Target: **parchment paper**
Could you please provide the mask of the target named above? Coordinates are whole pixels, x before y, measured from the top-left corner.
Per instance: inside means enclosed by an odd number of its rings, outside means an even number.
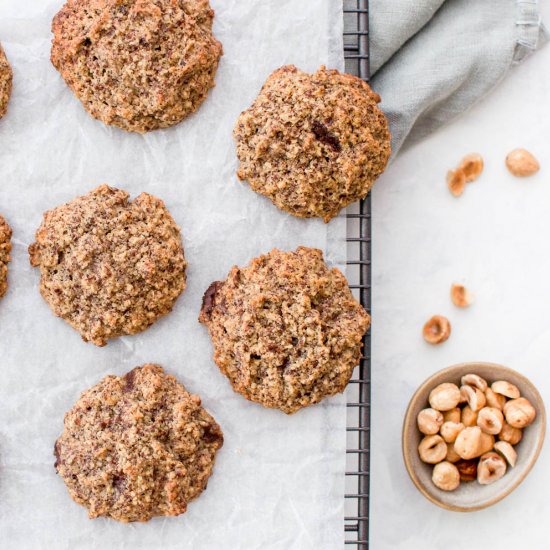
[[[290,417],[248,402],[234,393],[213,362],[209,337],[197,320],[202,294],[210,282],[224,277],[233,264],[243,264],[274,246],[290,250],[301,244],[324,248],[332,265],[343,261],[345,221],[341,218],[327,226],[316,220],[302,221],[284,214],[237,180],[234,146],[231,133],[236,117],[253,100],[267,75],[281,64],[292,63],[310,71],[322,64],[342,68],[341,2],[330,0],[213,0],[216,12],[215,33],[226,50],[216,78],[217,85],[198,113],[175,128],[142,136],[107,128],[87,115],[49,62],[50,23],[62,0],[0,0],[0,36],[15,73],[14,90],[8,116],[0,122],[0,209],[14,229],[9,293],[0,303],[0,547],[7,549],[285,549],[332,549],[342,547],[343,483],[345,435],[345,409],[342,395]],[[203,403],[222,426],[226,437],[207,490],[178,518],[156,519],[148,523],[123,525],[109,519],[88,520],[86,509],[73,503],[53,467],[52,445],[62,430],[63,415],[83,391],[109,373],[120,375],[145,362],[157,362],[203,398]],[[53,315],[38,293],[38,273],[29,267],[27,250],[44,211],[87,192],[103,182],[129,190],[133,197],[145,190],[163,199],[182,230],[189,267],[187,288],[172,313],[141,335],[122,338],[101,349],[84,343],[70,326]]]

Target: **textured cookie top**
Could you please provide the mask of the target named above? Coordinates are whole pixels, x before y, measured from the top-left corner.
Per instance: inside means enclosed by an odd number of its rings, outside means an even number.
[[[208,0],[69,0],[52,21],[52,31],[54,35],[51,56],[52,63],[91,115],[107,124],[140,133],[174,125],[196,110],[214,85],[214,78],[223,47],[212,35],[213,12],[210,8]]]
[[[9,100],[11,95],[13,76],[12,70],[7,59],[4,50],[0,44],[0,119],[6,114]]]
[[[0,297],[3,297],[6,293],[8,284],[7,283],[7,265],[10,261],[10,254],[12,246],[11,243],[12,230],[4,218],[0,215]]]
[[[313,74],[308,74],[292,66],[284,66],[270,75],[252,106],[240,115],[234,130],[240,164],[237,177],[248,182],[253,190],[270,198],[276,206],[296,216],[308,218],[321,217],[327,222],[347,205],[366,196],[376,179],[384,170],[390,154],[390,137],[386,119],[377,106],[380,99],[365,82],[353,76],[322,68]]]
[[[233,267],[226,281],[213,283],[205,294],[199,320],[207,326],[213,342],[215,360],[220,369],[229,379],[234,389],[248,399],[272,408],[278,408],[288,414],[344,390],[361,356],[362,338],[370,323],[369,316],[351,294],[346,279],[338,269],[329,269],[324,262],[321,250],[301,247],[294,252],[284,252],[274,249],[268,254],[255,259],[245,268]]]
[[[124,522],[146,521],[156,516],[175,516],[185,512],[188,503],[199,495],[206,487],[213,468],[216,453],[223,443],[223,434],[218,424],[201,406],[200,397],[191,394],[173,377],[166,374],[160,366],[148,364],[134,369],[123,377],[109,376],[83,393],[72,409],[65,415],[63,432],[55,444],[55,468],[65,483],[73,500],[88,508],[90,518],[105,516]]]
[[[40,289],[42,295],[56,315],[64,319],[80,332],[84,340],[103,346],[109,338],[141,332],[170,311],[186,284],[186,266],[179,228],[161,200],[144,192],[130,203],[128,192],[104,185],[44,214],[44,219],[36,234],[36,242],[29,247],[31,265],[40,267],[41,276]]]

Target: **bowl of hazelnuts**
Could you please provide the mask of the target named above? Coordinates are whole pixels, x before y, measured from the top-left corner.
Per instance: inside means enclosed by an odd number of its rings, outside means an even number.
[[[538,458],[544,439],[546,427],[546,414],[541,396],[532,383],[520,373],[500,365],[489,363],[464,363],[441,370],[425,381],[412,397],[405,416],[402,439],[404,461],[411,479],[423,495],[437,505],[455,511],[473,511],[488,507],[510,494],[525,478]]]

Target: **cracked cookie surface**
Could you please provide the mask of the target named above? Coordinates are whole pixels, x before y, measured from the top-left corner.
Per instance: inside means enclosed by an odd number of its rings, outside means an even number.
[[[4,51],[0,43],[0,119],[6,114],[12,89],[13,75],[11,67],[6,57],[6,56]]]
[[[326,222],[336,216],[341,209],[367,195],[379,175],[384,171],[390,155],[390,136],[386,119],[376,104],[381,100],[366,83],[357,77],[322,68],[310,75],[291,65],[275,70],[268,78],[254,103],[240,115],[234,130],[239,162],[238,178],[248,181],[253,190],[269,198],[278,208],[303,218],[320,217]]]
[[[53,64],[89,113],[106,124],[141,133],[177,124],[200,106],[213,86],[222,46],[212,35],[213,12],[207,0],[68,0],[54,19],[52,25],[53,38],[51,58]]]
[[[146,521],[156,516],[176,516],[185,512],[188,503],[199,496],[206,487],[212,472],[216,453],[223,444],[222,431],[211,415],[202,407],[199,396],[190,394],[174,377],[166,374],[159,365],[148,364],[134,369],[122,377],[107,376],[96,385],[85,391],[64,419],[64,429],[54,448],[56,470],[65,483],[73,500],[87,508],[90,518],[107,517],[123,522]]]
[[[370,324],[370,318],[360,304],[355,300],[343,275],[338,269],[330,269],[325,265],[321,250],[300,247],[294,252],[283,252],[276,249],[255,259],[246,268],[233,267],[226,280],[213,283],[205,293],[199,320],[207,326],[213,343],[215,362],[230,381],[234,390],[250,400],[271,408],[277,408],[289,414],[344,390],[361,356],[362,338]]]
[[[144,192],[130,203],[128,192],[102,185],[89,193],[45,213],[43,221],[36,233],[36,242],[29,247],[31,265],[41,268],[40,292],[55,314],[70,323],[84,339],[102,347],[111,338],[139,333],[170,312],[175,302],[186,286],[186,266],[179,228],[161,200]]]

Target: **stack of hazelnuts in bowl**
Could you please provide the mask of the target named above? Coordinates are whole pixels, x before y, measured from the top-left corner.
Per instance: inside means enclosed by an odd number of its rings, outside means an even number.
[[[423,462],[434,465],[431,481],[441,490],[452,491],[458,488],[461,482],[477,481],[483,485],[493,483],[504,476],[508,467],[515,467],[517,456],[514,446],[522,439],[522,430],[535,421],[536,411],[530,402],[521,396],[518,388],[509,382],[502,380],[496,381],[490,385],[481,377],[476,374],[467,374],[461,377],[461,388],[453,383],[441,383],[429,393],[429,407],[420,411],[417,418],[418,429],[424,436],[418,447],[419,456]]]

